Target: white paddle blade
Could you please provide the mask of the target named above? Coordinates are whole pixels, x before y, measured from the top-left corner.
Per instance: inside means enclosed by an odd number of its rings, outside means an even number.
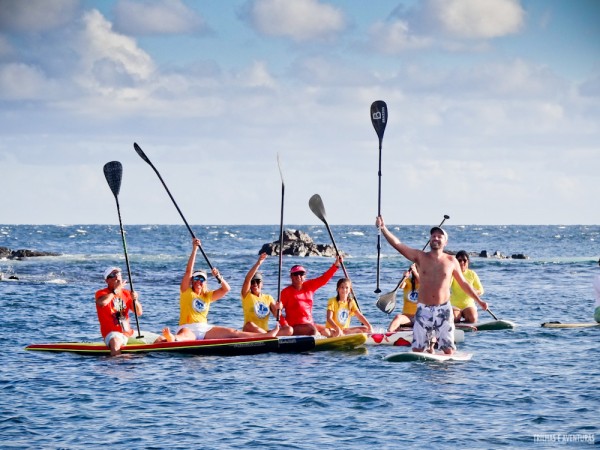
[[[387,314],[391,314],[394,310],[396,306],[396,291],[394,291],[380,296],[375,305],[383,312]]]

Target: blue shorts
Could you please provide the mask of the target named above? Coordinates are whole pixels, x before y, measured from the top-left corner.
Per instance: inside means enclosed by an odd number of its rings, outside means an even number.
[[[431,306],[420,303],[418,304],[413,326],[413,334],[412,349],[423,350],[429,346],[433,338],[437,338],[437,348],[442,351],[448,349],[457,350],[454,341],[454,322],[451,303],[447,302],[443,304]]]

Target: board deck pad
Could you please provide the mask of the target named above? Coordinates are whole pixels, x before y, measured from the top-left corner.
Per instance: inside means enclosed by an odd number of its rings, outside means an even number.
[[[389,362],[399,362],[422,361],[449,362],[467,361],[471,359],[473,355],[472,353],[460,352],[456,352],[451,355],[446,355],[442,353],[438,353],[416,352],[408,351],[406,352],[401,352],[388,355],[383,359]]]

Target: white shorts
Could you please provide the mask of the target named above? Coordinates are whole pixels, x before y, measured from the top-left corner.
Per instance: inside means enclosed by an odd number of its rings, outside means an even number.
[[[118,342],[120,339],[120,347],[124,346],[126,345],[129,338],[121,332],[113,331],[108,334],[104,339],[105,344],[110,348],[110,342],[114,337]]]
[[[213,328],[213,325],[209,325],[208,323],[193,323],[191,324],[185,324],[178,327],[177,334],[181,329],[185,328],[190,330],[195,334],[196,340],[204,340],[206,332]]]
[[[456,350],[454,342],[454,323],[452,309],[449,301],[441,305],[430,306],[420,303],[418,304],[413,326],[413,334],[412,349],[424,349],[429,346],[431,339],[435,337],[437,340],[437,348],[442,351],[449,348]]]

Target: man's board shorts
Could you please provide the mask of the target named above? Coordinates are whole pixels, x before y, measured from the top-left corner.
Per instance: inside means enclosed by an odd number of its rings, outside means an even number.
[[[194,323],[190,324],[185,324],[178,327],[177,334],[181,329],[185,328],[190,330],[195,334],[196,340],[202,340],[205,338],[205,334],[211,329],[213,328],[213,325],[209,325],[208,323]]]
[[[443,304],[431,306],[420,303],[418,304],[413,326],[413,334],[412,349],[426,349],[434,336],[437,340],[437,348],[442,351],[448,349],[457,350],[454,341],[454,321],[450,301]]]

